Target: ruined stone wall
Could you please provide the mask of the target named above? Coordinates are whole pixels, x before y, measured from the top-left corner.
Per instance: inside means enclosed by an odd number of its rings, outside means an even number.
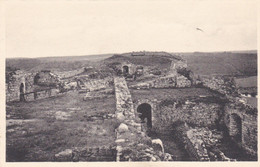
[[[200,79],[203,85],[204,86],[209,88],[220,93],[225,95],[229,95],[236,94],[235,84],[233,79],[228,77],[214,76],[213,77],[209,76],[201,76]]]
[[[33,83],[41,86],[54,86],[58,84],[59,82],[60,84],[60,80],[58,76],[50,72],[41,72],[37,73],[35,77],[37,77],[37,79],[35,79],[35,82],[37,83]]]
[[[136,65],[129,63],[126,62],[121,64],[121,69],[123,73],[123,67],[126,66],[128,67],[129,73],[131,75],[133,75],[136,71]]]
[[[235,86],[233,78],[225,77],[204,77],[206,76],[200,78],[204,86],[227,96],[230,101],[230,103],[226,105],[224,110],[225,112],[224,122],[229,132],[230,136],[233,136],[234,134],[241,135],[239,139],[233,140],[250,154],[256,157],[257,153],[257,108],[254,108],[246,104],[240,97],[235,97],[238,95],[237,90]],[[236,116],[238,120],[235,120],[234,115]],[[239,123],[241,120],[241,126]],[[241,132],[239,132],[240,130],[241,128]]]
[[[182,69],[187,68],[187,62],[183,60],[178,61],[176,62],[177,61],[172,61],[171,64],[170,69],[170,73],[176,74],[178,70]]]
[[[179,124],[175,130],[175,135],[185,148],[190,157],[191,160],[196,161],[236,161],[236,160],[225,156],[225,155],[221,150],[219,147],[220,143],[223,138],[223,133],[219,131],[213,130],[208,129],[210,128],[199,128],[201,127],[192,128],[188,126],[185,124]]]
[[[186,87],[190,87],[191,85],[191,81],[187,78],[183,76],[179,75],[176,77],[176,87],[181,88]]]
[[[11,75],[10,74],[8,83],[6,83],[6,100],[7,102],[12,101],[19,101],[20,97],[20,87],[22,83],[24,86],[24,92],[30,91],[31,89],[30,83],[29,85],[26,81],[31,79],[27,79],[26,76],[27,74],[25,72],[18,70],[14,72],[15,73]]]
[[[178,88],[191,87],[191,81],[189,80],[185,77],[181,75],[176,75],[170,74],[172,75],[169,75],[157,78],[153,80],[144,82],[138,83],[134,85],[131,85],[130,88],[137,89],[142,89],[159,88]]]
[[[28,101],[33,101],[41,99],[43,99],[51,97],[55,97],[61,94],[59,90],[60,89],[48,89],[46,90],[36,91],[28,93],[25,93],[25,100]]]
[[[153,129],[156,131],[162,131],[166,129],[170,130],[169,128],[174,122],[181,121],[185,122],[192,126],[207,127],[211,127],[216,126],[217,122],[220,118],[222,110],[221,109],[221,105],[216,103],[193,102],[192,102],[188,100],[187,101],[181,102],[174,102],[171,104],[166,104],[168,105],[163,104],[164,102],[159,103],[153,114],[155,118],[153,124]]]
[[[114,147],[108,146],[110,147],[95,147],[81,148],[67,149],[56,154],[55,153],[54,160],[57,161],[70,161],[68,162],[75,161],[73,162],[82,161],[115,161],[116,159],[116,151]]]
[[[34,73],[26,73],[25,76],[25,90],[26,88],[25,93],[34,91],[34,78],[36,74]]]
[[[138,130],[140,135],[141,131],[141,126],[140,122],[139,124],[135,122],[135,117],[132,99],[131,100],[131,95],[128,89],[125,79],[121,77],[115,77],[114,80],[115,91],[116,99],[116,117],[120,124],[117,130],[116,136],[117,152],[117,161],[120,161],[120,157],[125,149],[127,149],[125,145],[125,141],[129,145],[131,145],[134,141],[135,140],[131,137],[137,138],[139,134],[131,132],[133,130]],[[131,131],[129,127],[129,125],[131,127]]]
[[[56,74],[62,79],[69,78],[75,76],[84,72],[85,70],[85,68],[83,68],[79,69],[70,71],[56,72],[54,73]]]
[[[224,122],[231,136],[238,133],[239,128],[241,128],[241,136],[240,140],[236,140],[233,142],[236,142],[251,155],[256,156],[257,154],[257,109],[255,108],[251,108],[251,107],[241,103],[238,101],[233,101],[233,102],[225,106],[225,117]],[[241,121],[241,125],[233,119],[233,115],[236,115]]]
[[[176,82],[176,77],[175,75],[171,75],[169,76],[161,77],[155,80],[151,83],[150,87],[159,88],[171,88],[176,87],[177,83]]]
[[[143,132],[139,117],[135,115],[135,113],[131,95],[128,89],[125,79],[121,77],[114,78],[114,82],[116,98],[116,117],[119,125],[116,131],[116,139],[115,143],[116,143],[117,156],[116,161],[157,161],[166,160],[166,154],[162,153],[160,155],[153,149],[152,144],[151,138],[150,138]]]
[[[84,83],[85,86],[88,90],[93,91],[107,88],[113,86],[113,78],[111,77],[107,77],[103,79],[90,79],[85,82]]]
[[[6,100],[7,102],[14,101],[19,101],[20,99],[20,87],[22,83],[24,85],[24,89],[25,97],[26,98],[30,101],[35,98],[34,97],[32,94],[36,91],[34,90],[35,88],[34,82],[35,76],[38,74],[34,73],[27,73],[23,71],[17,70],[19,71],[15,71],[13,75],[9,77],[9,81],[10,82],[6,83]],[[44,98],[48,96],[47,95],[41,95],[44,93],[38,93],[40,98],[43,96]],[[50,81],[48,80],[47,80],[48,82]]]
[[[196,160],[201,161],[208,161],[210,160],[208,154],[208,150],[207,150],[201,134],[195,133],[197,132],[196,129],[191,129],[186,132],[187,139],[186,137],[186,147],[190,156]]]

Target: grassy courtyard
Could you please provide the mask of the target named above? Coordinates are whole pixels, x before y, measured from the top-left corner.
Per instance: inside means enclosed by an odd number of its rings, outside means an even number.
[[[76,91],[71,91],[59,97],[52,98],[31,102],[20,102],[7,104],[6,109],[6,160],[9,161],[54,161],[54,155],[66,149],[108,146],[113,145],[115,137],[114,132],[116,122],[113,116],[115,109],[115,96],[112,94],[104,98],[91,99],[84,101],[83,98],[85,94],[80,94]]]

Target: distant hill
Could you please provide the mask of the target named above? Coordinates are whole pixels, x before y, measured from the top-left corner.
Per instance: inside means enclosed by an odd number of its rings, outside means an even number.
[[[20,69],[28,71],[39,71],[45,69],[57,71],[65,71],[77,69],[83,67],[99,65],[102,63],[108,64],[114,62],[119,62],[128,61],[135,64],[158,67],[159,68],[168,68],[170,65],[172,59],[177,61],[181,58],[187,60],[188,65],[191,70],[195,73],[201,75],[221,75],[244,76],[257,76],[257,55],[256,51],[233,51],[231,52],[205,52],[183,53],[174,53],[170,54],[166,52],[145,52],[145,55],[140,56],[141,52],[134,52],[136,56],[131,55],[132,52],[121,54],[104,54],[100,55],[78,56],[56,57],[34,58],[18,58],[6,59],[6,67],[11,67],[7,69]],[[97,66],[98,68],[101,66]]]
[[[99,61],[109,57],[113,55],[111,54],[105,54],[101,55],[97,55],[79,56],[74,56],[54,57],[33,58],[14,58],[6,59],[6,67],[8,67],[12,69],[19,69],[34,72],[34,71],[38,71],[46,69],[54,71],[63,71],[74,70],[83,67],[90,66],[94,66]]]
[[[67,61],[65,62],[71,61],[69,62],[74,61],[99,61],[107,58],[112,56],[114,54],[99,54],[95,55],[88,55],[74,56],[70,56],[54,57],[49,57],[37,58],[46,62],[51,61]]]
[[[187,60],[188,65],[189,67],[194,73],[204,75],[223,75],[244,76],[256,76],[257,74],[257,54],[255,53],[245,53],[237,52],[239,53],[225,52],[215,52],[211,53],[203,52],[196,52],[192,53],[186,53],[181,55],[182,58]]]

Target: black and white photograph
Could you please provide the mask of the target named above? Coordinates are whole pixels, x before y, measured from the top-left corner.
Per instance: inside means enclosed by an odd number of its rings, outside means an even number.
[[[1,117],[1,153],[1,158],[6,166],[21,163],[25,166],[33,162],[44,167],[44,162],[49,162],[53,165],[62,163],[72,166],[77,163],[102,162],[114,163],[123,162],[131,163],[136,162],[166,162],[170,166],[175,166],[175,162],[217,162],[235,164],[243,162],[251,162],[251,166],[258,166],[258,98],[257,77],[258,73],[257,52],[257,0],[242,1],[238,0],[190,0],[184,1],[164,0],[145,1],[65,0],[9,1],[1,1],[4,16],[1,22],[4,42],[1,59],[3,69],[1,102],[3,103]]]

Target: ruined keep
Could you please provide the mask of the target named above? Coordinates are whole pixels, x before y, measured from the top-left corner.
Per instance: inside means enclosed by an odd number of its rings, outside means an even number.
[[[100,158],[91,157],[86,159],[117,161],[165,161],[180,160],[180,158],[174,155],[172,147],[167,148],[168,140],[176,140],[184,153],[190,160],[199,161],[236,161],[236,154],[233,152],[243,152],[243,155],[250,160],[257,160],[257,118],[258,112],[257,108],[247,105],[239,95],[236,88],[232,77],[216,76],[203,76],[195,77],[193,73],[189,68],[186,61],[171,54],[159,53],[160,57],[154,53],[144,52],[133,52],[120,55],[115,55],[101,66],[99,66],[105,69],[99,69],[90,74],[86,74],[86,69],[82,68],[77,70],[60,72],[55,74],[48,70],[44,70],[37,73],[30,73],[19,70],[7,74],[6,89],[6,101],[32,101],[49,97],[57,97],[62,91],[66,92],[73,91],[84,95],[82,103],[93,100],[102,99],[104,103],[107,96],[113,94],[115,97],[115,112],[111,117],[116,118],[116,127],[114,127],[115,145],[100,150],[99,148],[82,150],[73,150],[68,149],[62,152],[55,154],[55,160],[60,161],[72,161],[74,154],[78,156],[79,152],[84,152],[84,154],[92,154]],[[112,73],[101,77],[100,72],[106,71],[110,72],[111,69]],[[233,147],[227,146],[226,141],[232,143]],[[164,136],[174,137],[166,140]],[[231,148],[230,151],[224,148]],[[163,144],[165,140],[167,144]],[[172,149],[173,153],[169,152]]]
[[[185,146],[193,159],[202,161],[215,160],[231,160],[220,151],[216,151],[219,143],[204,143],[206,132],[211,134],[212,140],[221,140],[213,137],[219,138],[219,134],[213,133],[214,129],[222,133],[222,137],[227,132],[228,137],[237,147],[248,156],[255,157],[251,159],[257,158],[257,109],[247,105],[241,99],[238,94],[232,77],[210,76],[202,76],[195,78],[192,72],[188,69],[187,62],[183,60],[177,61],[171,61],[170,67],[168,72],[145,81],[135,82],[130,81],[127,83],[133,100],[135,118],[141,120],[142,130],[146,133],[170,133],[176,129],[172,126],[178,122],[185,122],[185,130],[181,130],[183,134],[179,134],[184,142]],[[164,89],[171,93],[171,89],[188,88],[196,86],[203,87],[216,94],[218,96],[204,95],[196,97],[178,98],[174,98],[169,94],[160,95]],[[202,142],[206,145],[197,147],[198,141]],[[144,76],[149,74],[144,72]],[[216,150],[210,150],[215,147]],[[139,57],[144,55],[138,55]]]

